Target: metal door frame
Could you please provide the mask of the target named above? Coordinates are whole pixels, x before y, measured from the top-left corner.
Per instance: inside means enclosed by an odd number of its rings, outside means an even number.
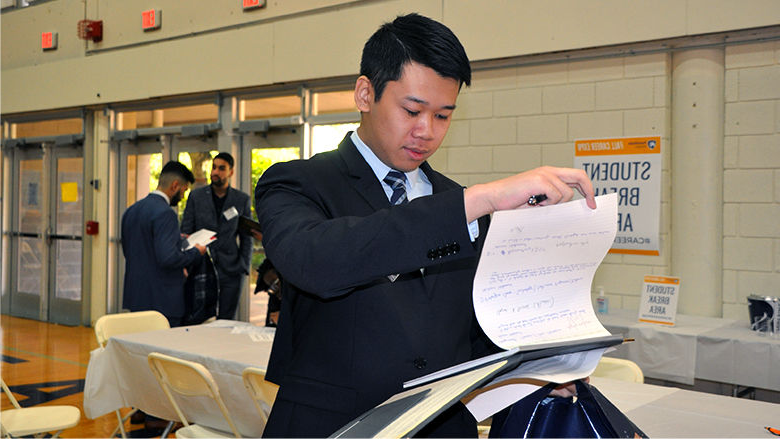
[[[116,313],[122,310],[125,267],[125,260],[121,245],[121,219],[126,209],[127,201],[126,185],[128,156],[133,155],[162,153],[162,164],[177,157],[180,152],[217,150],[217,137],[212,133],[219,128],[220,124],[205,124],[203,125],[183,126],[114,131],[111,136],[111,148],[116,152],[117,171],[112,183],[116,189],[116,197],[117,201],[114,213],[116,219],[110,227],[110,235],[109,239],[112,245],[112,258],[114,265],[109,271],[110,282],[116,287],[108,293],[106,313]]]

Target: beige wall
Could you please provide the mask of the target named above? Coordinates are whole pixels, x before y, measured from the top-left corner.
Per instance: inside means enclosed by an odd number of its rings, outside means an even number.
[[[780,25],[780,2],[773,0],[566,1],[562,0],[472,1],[455,0],[295,1],[269,0],[266,9],[243,13],[235,0],[161,0],[157,4],[163,11],[163,29],[149,33],[140,31],[140,10],[144,7],[125,0],[60,0],[2,14],[2,114],[101,104],[199,92],[261,86],[356,74],[363,41],[382,23],[399,13],[417,11],[448,23],[462,39],[470,57],[484,67],[492,60],[565,51],[554,60],[519,66],[533,57],[520,58],[517,66],[477,70],[471,87],[462,91],[452,125],[441,150],[431,159],[432,165],[467,186],[543,165],[572,166],[574,138],[659,135],[665,144],[661,201],[661,257],[609,255],[597,273],[594,285],[604,285],[613,307],[636,308],[644,274],[677,274],[671,260],[672,153],[672,55],[668,51],[634,56],[626,54],[579,61],[565,60],[579,49],[630,43],[645,44],[654,40],[762,27]],[[780,294],[780,115],[780,41],[721,47],[725,61],[723,144],[723,269],[717,268],[712,275],[722,279],[722,308],[724,316],[745,319],[747,294]],[[104,19],[105,39],[102,43],[86,43],[75,38],[75,23],[84,16]],[[41,31],[59,31],[60,50],[43,53],[38,47]],[[720,297],[683,281],[681,294],[692,294],[704,301],[721,301]]]
[[[269,0],[266,8],[242,13],[237,0],[160,0],[153,5],[162,11],[162,29],[144,33],[140,27],[140,12],[153,4],[115,0],[56,0],[2,14],[2,110],[4,114],[122,101],[356,74],[361,45],[379,24],[400,13],[416,11],[448,23],[460,37],[473,61],[652,40],[780,24],[780,2],[769,0],[666,0],[644,1],[602,0],[594,1],[562,0],[467,1],[457,0]],[[83,18],[104,20],[104,40],[98,44],[76,39],[77,21]],[[40,50],[40,33],[46,31],[58,31],[60,49],[44,52]]]
[[[763,294],[780,296],[780,42],[769,42],[760,44],[733,47],[726,50],[724,153],[724,203],[723,314],[728,317],[745,318],[745,297],[750,294]]]

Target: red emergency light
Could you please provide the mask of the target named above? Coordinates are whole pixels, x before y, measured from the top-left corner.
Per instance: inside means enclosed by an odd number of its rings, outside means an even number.
[[[161,10],[150,9],[142,12],[142,29],[145,31],[157,29],[161,28]]]
[[[244,11],[256,9],[261,8],[265,6],[266,2],[265,0],[242,0],[242,4],[243,8]]]
[[[44,51],[57,49],[58,43],[58,32],[42,32],[41,37],[41,47]]]

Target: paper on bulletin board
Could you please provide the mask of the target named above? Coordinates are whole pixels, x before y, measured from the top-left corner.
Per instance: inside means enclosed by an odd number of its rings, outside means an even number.
[[[644,276],[644,280],[639,309],[638,321],[643,322],[660,324],[670,326],[674,326],[675,322],[680,282],[679,277],[656,276]]]
[[[575,152],[574,167],[583,169],[592,181],[597,196],[613,192],[618,193],[618,230],[609,253],[647,255],[658,256],[660,252],[659,234],[662,162],[660,137],[628,137],[580,140],[575,141]]]
[[[64,182],[60,184],[61,194],[61,200],[63,203],[76,202],[78,201],[78,182]]]

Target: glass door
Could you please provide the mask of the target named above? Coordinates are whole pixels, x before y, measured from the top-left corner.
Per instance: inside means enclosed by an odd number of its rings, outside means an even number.
[[[122,296],[124,281],[125,262],[121,246],[121,219],[125,210],[137,201],[144,198],[152,191],[156,189],[159,173],[163,165],[163,143],[156,139],[142,139],[144,140],[122,141],[115,143],[118,161],[118,170],[112,192],[117,199],[115,220],[110,223],[110,241],[112,260],[109,277],[115,287],[109,292],[107,312],[113,313],[121,312]]]
[[[14,181],[16,189],[13,193],[16,197],[15,203],[16,209],[11,210],[13,215],[10,246],[12,255],[10,313],[14,316],[36,319],[40,319],[42,302],[41,295],[45,287],[45,261],[47,255],[44,246],[44,183],[43,148],[32,146],[14,150]]]
[[[82,241],[83,219],[83,167],[82,148],[78,146],[56,146],[40,144],[19,148],[14,155],[15,211],[12,218],[11,249],[12,254],[10,311],[11,315],[69,325],[81,324],[82,302]]]
[[[242,149],[248,152],[251,158],[251,166],[249,187],[251,188],[249,192],[252,199],[252,205],[253,219],[257,219],[254,210],[254,189],[259,178],[266,169],[275,163],[302,158],[303,144],[303,126],[296,127],[274,128],[264,133],[247,133],[242,136]],[[250,294],[249,307],[249,321],[256,325],[265,326],[269,295],[265,293],[255,294]],[[253,240],[255,248],[252,257],[249,280],[249,291],[254,293],[257,277],[257,269],[266,257],[260,241]]]
[[[122,308],[122,296],[124,281],[125,262],[121,247],[121,219],[125,210],[137,201],[142,199],[157,188],[158,178],[163,165],[170,159],[178,160],[192,170],[196,177],[195,187],[208,183],[207,178],[209,174],[212,156],[216,155],[216,140],[193,138],[176,134],[164,134],[147,138],[120,141],[116,143],[118,152],[119,168],[117,187],[117,220],[111,226],[111,235],[113,262],[111,278],[116,279],[114,292],[109,299],[109,312],[119,312]],[[178,206],[179,217],[183,212],[186,202],[186,197]]]
[[[82,234],[84,229],[83,212],[83,159],[80,148],[57,147],[53,152],[53,169],[51,194],[53,195],[50,206],[50,225],[46,237],[46,243],[49,248],[49,321],[69,325],[79,325],[81,320],[82,296]]]

